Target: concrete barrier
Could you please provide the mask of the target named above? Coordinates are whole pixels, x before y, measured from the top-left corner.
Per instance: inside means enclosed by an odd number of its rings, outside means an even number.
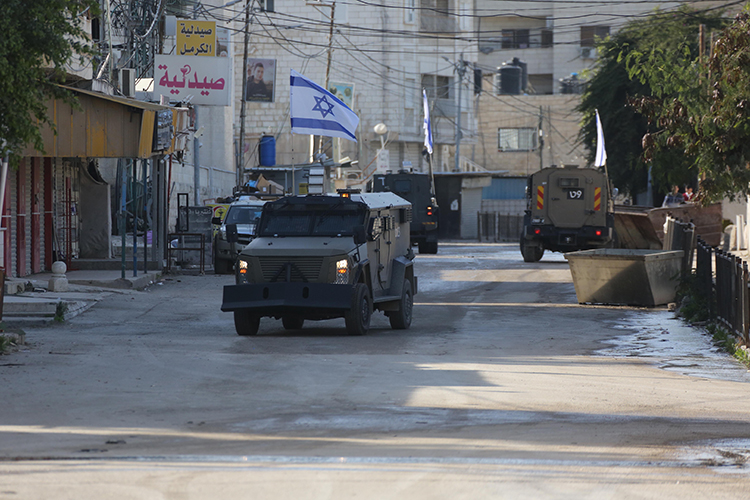
[[[578,303],[591,303],[621,305],[646,306],[650,307],[665,304],[674,301],[681,271],[683,251],[642,250],[624,249],[598,249],[566,253],[564,257],[568,260],[575,287]]]

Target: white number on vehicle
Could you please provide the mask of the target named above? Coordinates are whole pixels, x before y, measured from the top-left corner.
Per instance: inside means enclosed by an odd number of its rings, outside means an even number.
[[[584,190],[582,189],[569,189],[567,192],[567,199],[583,199],[584,194]]]

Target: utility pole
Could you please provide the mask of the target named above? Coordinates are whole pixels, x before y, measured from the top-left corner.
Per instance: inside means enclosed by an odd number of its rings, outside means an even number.
[[[539,152],[540,170],[544,168],[543,159],[544,136],[543,129],[543,109],[540,105],[539,115],[538,130]]]
[[[330,7],[330,17],[328,41],[326,73],[325,74],[324,88],[328,91],[329,85],[330,70],[332,59],[332,44],[334,28],[335,10],[335,0],[328,4],[324,4],[321,2],[308,3],[307,5],[311,5],[318,9],[318,7]],[[310,162],[314,162],[314,136],[311,136],[310,141]],[[318,151],[322,153],[323,136],[319,136]]]
[[[458,100],[455,135],[455,163],[454,172],[460,172],[460,142],[462,137],[461,126],[461,109],[462,105],[461,90],[463,79],[468,62],[463,60],[463,53],[461,53],[459,62],[454,65],[454,67],[458,76],[457,81],[457,96]]]
[[[238,162],[236,174],[236,184],[239,189],[244,180],[244,147],[245,129],[246,107],[246,97],[245,95],[247,83],[247,67],[249,36],[250,8],[252,0],[246,0],[245,13],[244,38],[243,61],[241,99],[240,126],[239,147]]]
[[[199,206],[200,202],[199,198],[200,176],[200,156],[199,152],[200,146],[200,136],[198,133],[199,129],[199,109],[197,105],[194,105],[194,116],[195,118],[194,123],[195,127],[194,140],[194,152],[193,156],[194,168],[194,206]],[[194,11],[194,19],[198,19],[198,9],[201,4],[197,4]]]

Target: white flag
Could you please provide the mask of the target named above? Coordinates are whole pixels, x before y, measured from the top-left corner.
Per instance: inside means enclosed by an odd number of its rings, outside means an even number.
[[[605,146],[604,136],[601,121],[599,115],[598,110],[596,110],[596,118],[597,136],[596,153],[594,165],[598,167],[604,166],[606,164],[607,156]]]
[[[427,98],[426,92],[423,88],[423,95],[424,117],[425,115],[423,126],[425,135],[424,144],[429,154],[433,154],[433,140],[431,128],[428,99]]]
[[[293,133],[302,134],[344,138],[357,142],[355,132],[359,122],[358,116],[340,100],[325,89],[295,71],[291,69],[290,92],[291,128]]]

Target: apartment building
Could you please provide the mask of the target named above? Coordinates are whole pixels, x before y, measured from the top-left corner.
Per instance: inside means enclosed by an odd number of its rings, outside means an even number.
[[[510,175],[525,176],[542,166],[572,164],[585,166],[585,151],[576,139],[581,118],[575,111],[588,74],[596,60],[596,40],[614,33],[630,20],[646,15],[656,9],[667,10],[676,8],[681,2],[644,2],[636,0],[618,0],[595,2],[500,2],[493,0],[476,0],[478,55],[477,63],[485,75],[485,92],[477,98],[476,106],[482,149],[476,160],[490,170],[508,171]],[[502,87],[500,73],[518,65],[526,75],[526,87],[514,95]],[[709,8],[722,2],[687,2],[697,8]]]
[[[428,169],[423,156],[423,112],[422,89],[426,90],[432,109],[432,123],[435,148],[434,164],[437,169],[453,169],[453,155],[458,117],[468,144],[476,138],[476,116],[472,105],[473,67],[478,52],[473,37],[476,29],[470,0],[391,0],[377,3],[344,1],[326,2],[287,0],[252,2],[248,30],[248,73],[258,61],[266,64],[264,77],[272,90],[268,96],[246,101],[245,142],[248,146],[244,168],[254,168],[261,162],[256,148],[263,135],[275,137],[277,165],[302,164],[310,159],[310,137],[291,134],[289,115],[289,73],[293,69],[323,86],[327,82],[359,116],[358,142],[340,140],[340,150],[334,151],[338,143],[324,137],[322,147],[328,157],[348,157],[359,165],[341,174],[353,183],[364,179],[377,167],[379,150],[384,149],[385,166],[394,171],[409,165],[416,171]],[[239,138],[241,101],[243,97],[244,9],[242,2],[224,9],[222,16],[232,18],[234,69],[234,138]],[[384,123],[386,132],[378,135],[373,128]],[[268,83],[268,65],[274,68]]]

